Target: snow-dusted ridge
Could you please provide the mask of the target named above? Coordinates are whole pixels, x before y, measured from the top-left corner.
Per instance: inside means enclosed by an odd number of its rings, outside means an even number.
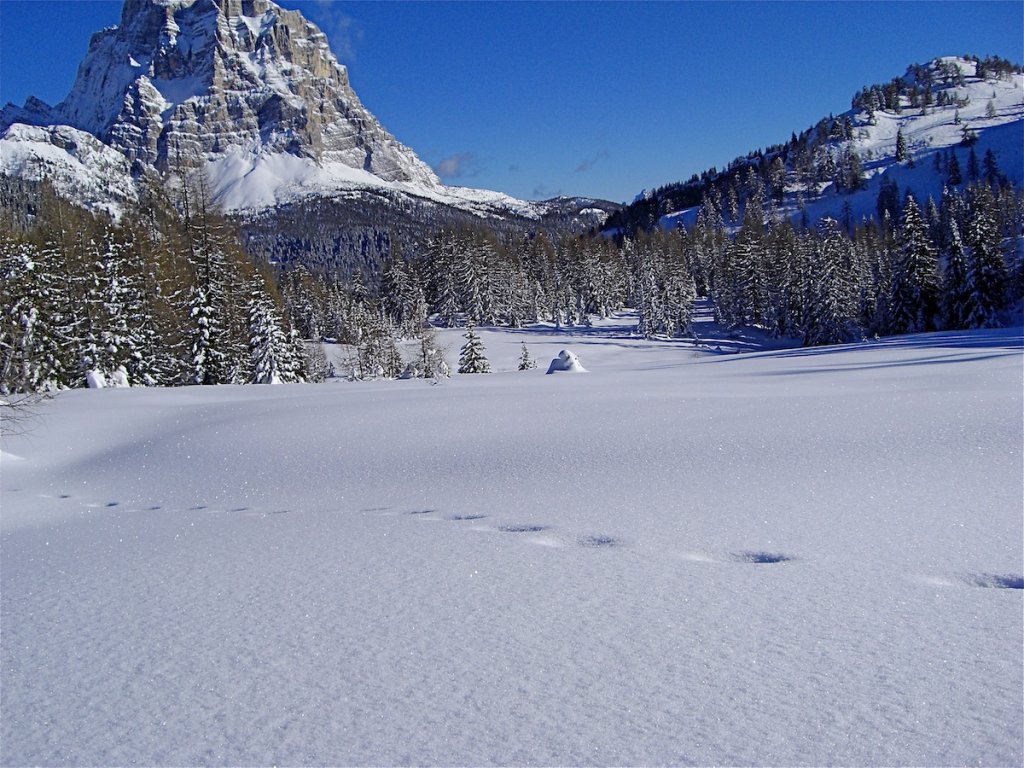
[[[956,67],[962,75],[963,84],[947,84],[934,89],[933,96],[936,100],[944,90],[952,101],[947,105],[931,104],[925,112],[902,99],[903,107],[900,114],[884,109],[877,109],[872,120],[863,110],[851,109],[836,117],[852,121],[854,134],[847,144],[862,158],[866,187],[847,195],[828,182],[813,192],[790,183],[785,201],[776,210],[782,215],[801,216],[801,201],[811,222],[829,216],[841,220],[846,206],[856,221],[875,213],[878,193],[883,181],[896,181],[901,191],[911,190],[921,202],[930,196],[938,200],[948,177],[947,169],[937,170],[934,163],[936,152],[952,150],[958,151],[965,181],[967,177],[967,148],[961,147],[965,128],[977,136],[974,150],[979,162],[989,148],[993,151],[1000,169],[1014,186],[1024,184],[1024,74],[979,78],[975,61],[953,56],[934,59],[927,66],[935,72],[944,67]],[[665,227],[693,223],[699,210],[698,206],[670,212],[660,221]],[[895,161],[898,133],[903,134],[912,163]],[[905,82],[912,82],[911,68],[903,78]]]

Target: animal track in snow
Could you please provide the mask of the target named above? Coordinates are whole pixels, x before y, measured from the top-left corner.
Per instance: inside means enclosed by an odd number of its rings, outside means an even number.
[[[977,587],[988,588],[1009,589],[1024,590],[1024,576],[1011,574],[1000,575],[998,574],[970,574],[966,579],[967,583]]]
[[[577,541],[578,545],[585,548],[610,548],[622,546],[622,541],[614,537],[605,535],[589,535],[580,537]]]
[[[792,555],[762,551],[743,551],[738,553],[734,553],[732,557],[735,562],[757,564],[773,564],[791,561],[795,559]]]
[[[539,532],[550,529],[548,528],[551,526],[530,524],[512,524],[498,527],[500,531],[510,533],[528,533]]]

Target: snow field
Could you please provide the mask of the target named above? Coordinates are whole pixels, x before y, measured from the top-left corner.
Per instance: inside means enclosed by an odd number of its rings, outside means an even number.
[[[3,763],[89,764],[1019,764],[1024,757],[1022,627],[1022,366],[1020,329],[914,336],[843,347],[736,354],[709,353],[684,344],[636,340],[613,321],[576,337],[549,329],[480,331],[496,374],[456,376],[435,386],[422,381],[72,392],[60,394],[27,437],[4,439],[0,528],[0,661]],[[588,376],[544,376],[545,364],[565,347],[578,354]],[[539,369],[513,371],[524,340]],[[445,331],[441,340],[456,357],[460,332]]]

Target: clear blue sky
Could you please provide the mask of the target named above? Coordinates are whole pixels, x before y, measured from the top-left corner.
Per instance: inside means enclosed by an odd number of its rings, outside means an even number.
[[[629,200],[641,189],[682,179],[754,149],[784,140],[830,113],[843,112],[857,88],[902,74],[907,65],[950,54],[997,54],[1018,62],[1024,59],[1024,3],[1020,2],[574,2],[360,2],[279,0],[283,6],[299,9],[326,31],[360,98],[391,132],[437,169],[448,183],[497,189],[524,198],[542,198],[561,193]],[[56,104],[67,94],[92,32],[120,21],[118,1],[0,0],[0,101],[22,103],[29,94]]]

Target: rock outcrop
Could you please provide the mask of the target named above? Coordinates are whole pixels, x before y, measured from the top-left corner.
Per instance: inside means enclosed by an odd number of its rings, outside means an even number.
[[[126,0],[120,25],[95,33],[69,96],[55,108],[33,98],[22,107],[8,105],[0,114],[0,132],[15,123],[42,125],[64,124],[88,132],[133,162],[163,170],[179,164],[196,165],[236,152],[286,154],[320,163],[339,163],[371,174],[387,182],[407,182],[426,187],[439,186],[438,177],[414,153],[391,136],[361,102],[350,85],[346,68],[332,54],[325,35],[299,12],[281,8],[269,0]]]

